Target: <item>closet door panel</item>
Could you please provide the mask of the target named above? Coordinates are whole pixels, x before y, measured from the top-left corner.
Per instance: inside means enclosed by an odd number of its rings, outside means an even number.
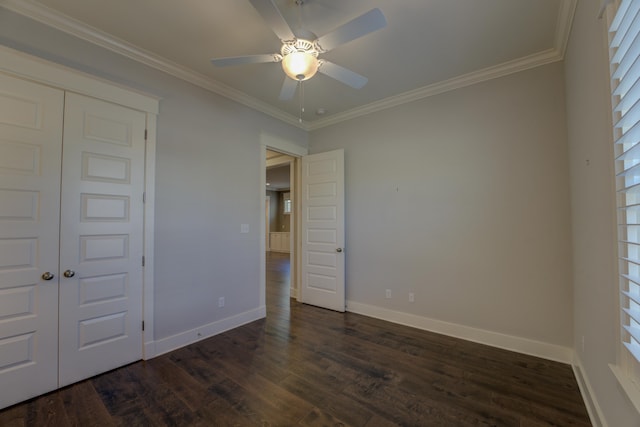
[[[59,90],[19,79],[0,73],[0,385],[0,408],[55,389],[58,384],[58,272],[60,192],[60,174],[64,93]],[[52,276],[48,281],[42,277],[48,271]]]
[[[146,114],[131,109],[67,92],[65,107],[64,146],[62,181],[62,208],[60,269],[61,273],[60,298],[60,387],[140,359],[142,355],[142,266],[143,244],[143,209],[145,133]]]

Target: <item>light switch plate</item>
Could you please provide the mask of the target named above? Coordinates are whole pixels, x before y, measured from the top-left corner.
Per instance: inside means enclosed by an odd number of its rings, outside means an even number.
[[[241,224],[241,233],[249,233],[249,224]]]

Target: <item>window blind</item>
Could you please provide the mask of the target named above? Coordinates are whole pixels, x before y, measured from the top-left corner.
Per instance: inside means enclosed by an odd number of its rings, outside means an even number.
[[[640,59],[640,0],[622,0],[610,25],[609,34],[610,43],[609,47],[614,131],[614,140],[617,198],[618,239],[621,337],[624,345],[638,362],[640,362]]]

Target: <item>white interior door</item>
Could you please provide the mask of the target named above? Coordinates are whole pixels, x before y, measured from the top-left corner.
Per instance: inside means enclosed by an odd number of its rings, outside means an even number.
[[[59,383],[63,386],[142,358],[142,287],[144,163],[146,117],[144,113],[84,96],[67,93],[65,103],[64,142],[61,207],[60,254],[60,348]]]
[[[56,388],[58,384],[57,370],[58,366],[58,247],[60,176],[60,160],[62,143],[63,95],[62,91],[0,74],[0,408],[10,405]]]
[[[337,150],[302,157],[302,164],[302,277],[301,298],[302,302],[342,312],[345,311],[345,275],[344,242],[344,150]]]

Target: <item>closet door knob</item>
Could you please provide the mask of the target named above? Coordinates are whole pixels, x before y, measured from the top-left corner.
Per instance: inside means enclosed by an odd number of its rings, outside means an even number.
[[[69,278],[73,277],[75,274],[75,272],[71,270],[68,269],[63,273],[64,277]]]
[[[48,281],[52,280],[54,278],[54,274],[53,274],[49,272],[46,272],[41,275],[42,279]]]
[[[340,253],[344,250],[342,248],[338,248],[337,247],[336,252]]]

